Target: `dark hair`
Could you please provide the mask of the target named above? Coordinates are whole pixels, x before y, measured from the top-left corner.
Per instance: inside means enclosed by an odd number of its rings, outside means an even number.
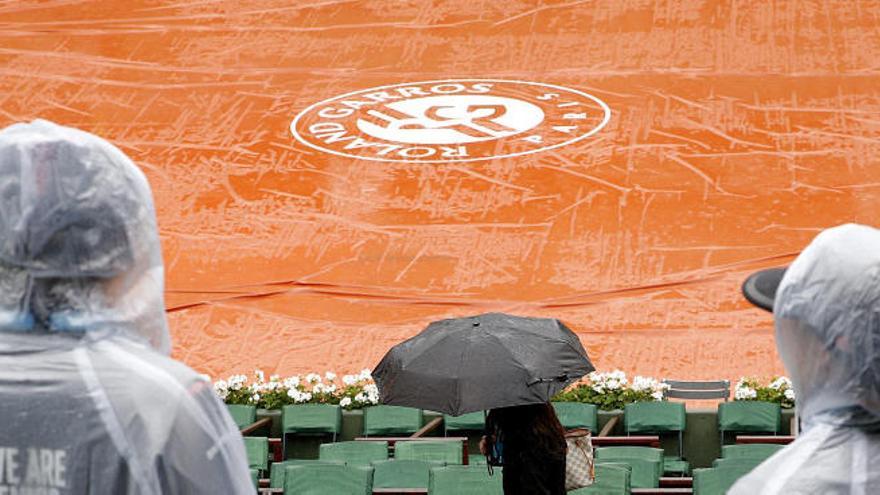
[[[549,453],[564,453],[566,449],[565,438],[565,430],[559,421],[551,404],[547,403],[542,403],[494,409],[490,411],[487,424],[490,433],[500,433],[503,437],[505,445],[516,444],[524,445],[531,449],[537,449]]]

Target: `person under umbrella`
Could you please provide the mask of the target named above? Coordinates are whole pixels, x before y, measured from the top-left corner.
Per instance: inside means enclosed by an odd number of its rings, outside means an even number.
[[[373,372],[382,403],[428,409],[455,415],[490,409],[487,419],[487,434],[481,443],[481,450],[492,459],[502,445],[503,485],[505,495],[565,495],[566,457],[565,432],[548,401],[570,383],[595,370],[577,336],[557,319],[526,318],[497,313],[434,322],[418,335],[397,345],[389,351]]]
[[[94,135],[44,121],[13,125],[0,131],[0,419],[0,493],[75,495],[80,494],[253,494],[244,447],[239,431],[207,379],[168,357],[171,345],[163,303],[163,269],[155,216],[148,182],[138,168],[118,149]]]
[[[760,465],[736,483],[728,493],[736,495],[815,494],[849,493],[869,494],[880,493],[880,230],[866,226],[849,224],[822,231],[786,270],[775,269],[754,273],[742,287],[748,300],[774,313],[776,342],[780,355],[793,383],[802,429],[795,441]]]

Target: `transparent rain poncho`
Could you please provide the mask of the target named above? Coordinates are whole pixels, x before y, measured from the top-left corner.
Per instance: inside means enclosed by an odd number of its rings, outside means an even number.
[[[170,341],[163,306],[163,267],[150,188],[141,172],[120,150],[94,135],[40,120],[27,124],[16,124],[0,131],[0,493],[26,495],[98,494],[228,494],[253,493],[241,436],[207,380],[169,357]]]
[[[821,232],[788,269],[778,288],[774,304],[777,346],[796,393],[798,413],[802,420],[802,431],[794,442],[762,464],[736,484],[728,493],[748,495],[767,494],[880,494],[880,230],[860,225],[844,225]]]

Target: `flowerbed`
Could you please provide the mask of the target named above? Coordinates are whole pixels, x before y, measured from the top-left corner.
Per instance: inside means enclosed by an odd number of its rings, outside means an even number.
[[[378,404],[378,389],[373,381],[369,370],[365,369],[357,375],[345,375],[340,378],[333,372],[327,372],[323,375],[312,373],[282,378],[275,374],[267,379],[261,370],[255,370],[251,380],[245,375],[234,375],[225,380],[219,380],[214,383],[215,392],[226,404],[252,405],[265,409],[280,409],[284,406],[295,404],[337,404],[348,410],[357,409],[372,405]]]
[[[556,395],[552,400],[556,401],[577,402],[594,404],[601,410],[623,409],[627,403],[646,401],[659,401],[664,400],[664,392],[668,386],[650,377],[635,376],[631,384],[623,371],[616,370],[611,372],[593,372],[589,374],[582,380]]]
[[[735,384],[734,399],[738,401],[759,401],[777,403],[783,408],[793,408],[795,404],[795,394],[790,380],[786,377],[775,377],[765,384],[759,378],[749,377],[743,377]]]

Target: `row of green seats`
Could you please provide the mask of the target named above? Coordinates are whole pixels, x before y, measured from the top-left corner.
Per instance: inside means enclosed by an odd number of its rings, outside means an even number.
[[[284,406],[281,426],[285,433],[318,433],[337,434],[341,432],[341,408],[334,405],[312,404]],[[394,406],[373,406],[364,408],[364,436],[398,435],[411,434],[423,427],[423,411],[418,409]],[[579,403],[552,403],[564,427],[568,429],[585,428],[595,432],[597,428],[597,409],[595,405]],[[484,412],[476,412],[458,416],[444,415],[444,427],[446,432],[455,431],[481,431],[485,428]],[[237,425],[242,428],[254,423],[256,419],[256,407],[244,405],[228,405],[229,410]]]
[[[324,495],[330,493],[337,495],[370,495],[374,488],[415,489],[427,489],[429,495],[503,495],[501,469],[496,470],[494,476],[490,476],[485,467],[469,466],[450,466],[424,461],[411,461],[387,460],[376,462],[368,466],[357,466],[328,461],[285,461],[279,479],[275,480],[273,464],[273,488],[282,488],[285,495]]]

